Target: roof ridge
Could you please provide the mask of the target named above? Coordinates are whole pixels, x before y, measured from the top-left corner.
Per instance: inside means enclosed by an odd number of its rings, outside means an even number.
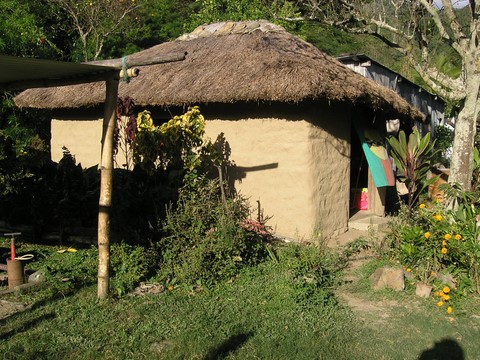
[[[178,41],[187,41],[199,38],[218,36],[226,36],[236,34],[249,34],[255,31],[261,31],[265,33],[274,32],[287,32],[284,28],[278,25],[272,23],[266,20],[249,20],[247,21],[227,21],[204,25],[199,26],[191,32],[183,35],[176,39]]]

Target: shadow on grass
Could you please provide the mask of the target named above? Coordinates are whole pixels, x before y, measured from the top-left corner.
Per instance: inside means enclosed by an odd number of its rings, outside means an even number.
[[[1,319],[0,320],[0,326],[4,325],[8,322],[16,321],[15,318],[25,316],[25,314],[33,313],[36,310],[41,308],[72,296],[82,289],[93,285],[95,282],[82,282],[84,283],[75,284],[68,290],[63,292],[58,289],[51,294],[35,301],[28,307],[24,310],[13,313]],[[2,339],[1,336],[0,334],[0,339]]]
[[[234,335],[230,337],[219,345],[219,346],[210,350],[204,359],[205,360],[216,360],[225,359],[227,356],[229,354],[236,351],[238,349],[245,343],[246,343],[249,338],[254,334],[250,332],[249,333],[245,333]]]
[[[7,332],[3,333],[0,334],[0,340],[6,340],[15,335],[16,334],[24,332],[36,326],[40,323],[46,320],[50,320],[56,317],[56,316],[53,312],[51,313],[44,314],[34,319],[26,321],[26,322],[20,325],[16,328]]]
[[[433,348],[423,351],[421,355],[419,356],[419,360],[464,360],[464,356],[463,351],[461,347],[455,340],[447,338],[435,343]]]

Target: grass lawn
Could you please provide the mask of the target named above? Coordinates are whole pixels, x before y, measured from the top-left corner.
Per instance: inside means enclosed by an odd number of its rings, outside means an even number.
[[[352,310],[336,299],[331,289],[312,286],[312,274],[306,273],[300,276],[298,270],[307,267],[308,258],[286,246],[279,251],[278,261],[269,261],[244,271],[232,281],[198,291],[193,288],[178,286],[171,291],[141,296],[126,296],[106,302],[97,302],[95,279],[80,281],[69,287],[45,288],[36,292],[1,298],[28,304],[32,307],[0,321],[0,355],[2,359],[257,359],[474,359],[480,358],[478,301],[472,300],[464,304],[463,311],[452,317],[438,311],[430,299],[421,301],[407,293],[399,295],[388,292],[373,294],[360,286],[340,286],[341,290],[359,301],[359,307]],[[80,250],[75,253],[61,254],[73,264],[75,258],[83,259],[92,252]],[[433,357],[434,350],[444,351],[443,357]],[[325,271],[314,276],[327,277],[332,275]],[[462,357],[445,357],[445,354],[461,355]]]

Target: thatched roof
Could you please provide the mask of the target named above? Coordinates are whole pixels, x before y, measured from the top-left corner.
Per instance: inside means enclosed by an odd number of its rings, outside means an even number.
[[[170,106],[209,103],[228,103],[242,101],[262,102],[266,101],[297,102],[314,99],[333,101],[345,101],[355,104],[363,104],[377,110],[399,116],[419,119],[424,116],[395,93],[355,73],[333,58],[325,54],[312,45],[289,33],[281,27],[265,21],[247,21],[243,22],[225,22],[203,26],[171,42],[164,43],[128,56],[127,64],[172,53],[189,53],[184,61],[140,67],[140,75],[128,83],[120,81],[119,96],[131,96],[139,106],[155,105]],[[88,107],[103,103],[105,96],[105,86],[103,82],[43,89],[30,89],[18,95],[14,100],[19,107],[47,108],[69,108]],[[107,65],[108,61],[94,63]]]

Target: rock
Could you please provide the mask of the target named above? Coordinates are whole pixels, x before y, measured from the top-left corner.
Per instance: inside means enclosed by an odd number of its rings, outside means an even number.
[[[386,288],[393,289],[399,291],[404,290],[405,286],[404,279],[404,274],[403,269],[399,268],[394,268],[387,266],[377,269],[370,277],[369,279],[371,283],[374,290],[380,290]]]
[[[46,278],[44,273],[40,270],[31,274],[28,278],[28,283],[33,282],[41,282],[45,281]]]
[[[418,283],[416,287],[416,295],[420,297],[427,298],[430,296],[432,290],[432,286],[427,285],[423,283]]]
[[[448,286],[453,289],[456,289],[456,281],[452,275],[450,274],[446,274],[438,273],[434,275],[441,283]]]

